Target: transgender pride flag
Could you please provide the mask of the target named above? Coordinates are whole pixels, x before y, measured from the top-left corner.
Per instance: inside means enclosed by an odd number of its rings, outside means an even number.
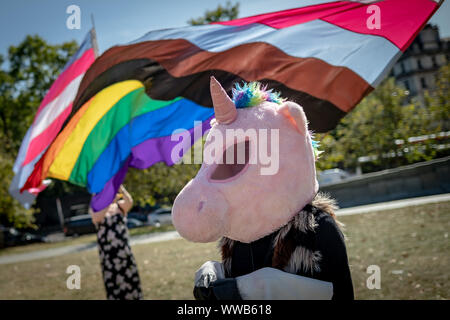
[[[28,130],[21,145],[13,170],[15,174],[9,190],[11,195],[19,201],[26,207],[29,207],[35,198],[35,194],[42,190],[44,186],[30,189],[20,194],[20,190],[33,170],[35,164],[55,138],[72,110],[72,104],[77,93],[79,85],[85,73],[95,59],[95,53],[92,39],[95,39],[95,32],[93,28],[86,36],[80,47],[73,57],[66,64],[62,72],[52,85],[40,105],[38,109],[32,124]]]

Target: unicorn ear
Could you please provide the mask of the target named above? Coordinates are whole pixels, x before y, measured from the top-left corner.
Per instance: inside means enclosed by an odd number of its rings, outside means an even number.
[[[303,110],[301,106],[293,102],[288,101],[284,103],[278,108],[278,112],[284,115],[297,129],[300,133],[304,135],[308,132],[307,119]]]

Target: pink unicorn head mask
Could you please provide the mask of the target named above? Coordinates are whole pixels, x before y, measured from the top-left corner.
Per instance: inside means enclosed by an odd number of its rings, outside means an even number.
[[[316,149],[307,126],[307,120],[302,108],[297,103],[282,100],[278,94],[266,90],[258,83],[244,84],[233,89],[233,101],[226,93],[216,79],[212,77],[210,89],[215,111],[215,120],[205,142],[203,163],[197,175],[184,187],[175,200],[172,213],[174,225],[182,237],[195,242],[212,242],[223,236],[243,242],[252,242],[278,229],[289,222],[293,216],[314,198],[318,189],[315,170]],[[268,161],[261,156],[261,150],[276,155],[277,165],[268,166]],[[229,150],[234,150],[229,158]]]

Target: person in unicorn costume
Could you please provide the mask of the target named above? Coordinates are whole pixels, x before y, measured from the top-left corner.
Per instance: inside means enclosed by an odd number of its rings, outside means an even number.
[[[336,207],[334,201],[318,193],[318,183],[316,179],[315,162],[318,156],[317,143],[313,141],[303,109],[298,104],[282,99],[278,94],[264,88],[258,83],[235,85],[232,100],[216,79],[211,77],[210,89],[216,115],[204,147],[204,161],[196,177],[187,184],[176,198],[173,208],[173,224],[183,238],[196,242],[212,242],[218,240],[222,255],[222,262],[206,261],[195,274],[194,296],[200,300],[245,299],[353,299],[353,289],[343,235],[335,219],[334,211]],[[267,170],[267,163],[258,159],[258,150],[261,146],[279,154],[278,170]],[[277,133],[266,135],[271,137],[262,143],[260,134],[237,134],[231,139],[226,139],[228,132],[263,132],[264,130]]]

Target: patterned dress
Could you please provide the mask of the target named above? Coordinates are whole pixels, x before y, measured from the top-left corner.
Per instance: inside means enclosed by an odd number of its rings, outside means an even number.
[[[98,224],[97,231],[97,238],[99,253],[105,287],[107,295],[107,299],[112,300],[137,300],[143,298],[137,266],[128,241],[128,232],[126,224],[126,219],[123,215],[118,213],[111,216],[107,216],[102,223]]]

